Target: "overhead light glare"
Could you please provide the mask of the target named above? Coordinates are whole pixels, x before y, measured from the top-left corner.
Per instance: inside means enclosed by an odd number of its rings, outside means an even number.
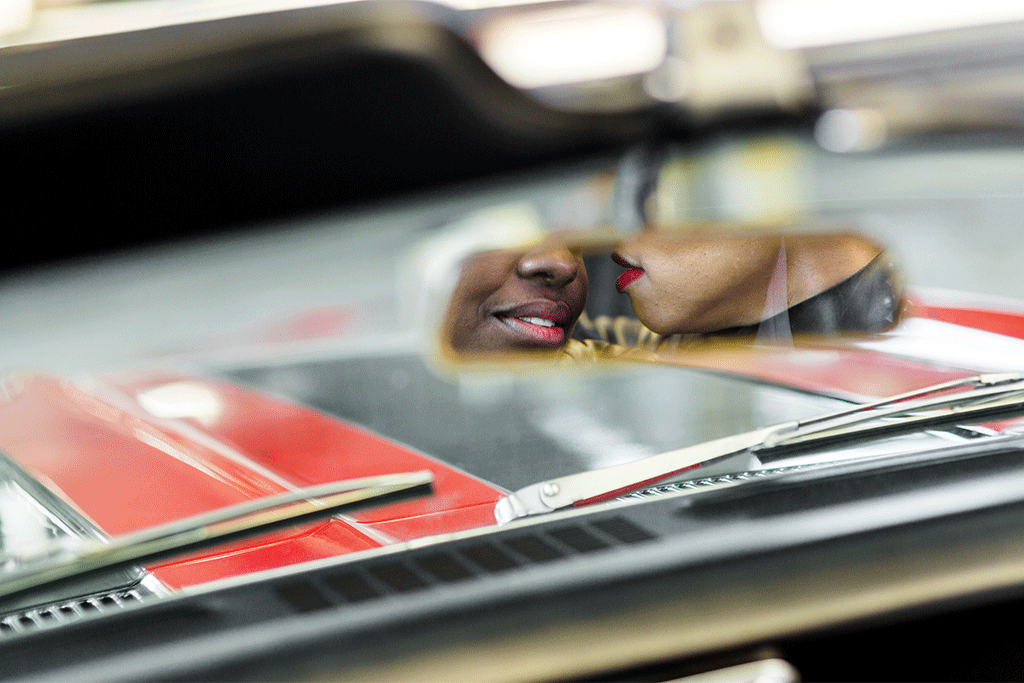
[[[21,31],[27,29],[31,24],[33,9],[33,0],[0,0],[0,35]]]
[[[916,0],[759,0],[757,7],[758,18],[765,40],[782,49],[797,49],[859,42],[1024,20],[1024,3],[1019,0],[931,0],[926,3]]]
[[[642,5],[611,5],[594,3],[580,7],[540,10],[497,17],[480,30],[479,45],[482,56],[495,71],[513,85],[528,89],[572,83],[579,83],[647,73],[660,65],[666,56],[667,40],[665,25],[655,8]]]

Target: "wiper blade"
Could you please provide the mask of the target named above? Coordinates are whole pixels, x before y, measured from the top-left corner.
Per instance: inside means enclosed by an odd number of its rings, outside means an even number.
[[[432,492],[433,475],[429,470],[347,480],[314,486],[250,501],[112,538],[107,542],[90,540],[74,547],[56,545],[29,558],[18,558],[40,566],[0,577],[0,598],[79,578],[95,572],[191,552],[248,536],[346,511],[398,501]]]
[[[869,403],[856,405],[846,409],[801,421],[791,430],[780,431],[765,441],[761,448],[767,449],[825,440],[833,437],[848,438],[867,432],[882,431],[892,424],[878,423],[887,419],[897,421],[895,425],[902,429],[935,422],[949,422],[998,410],[1012,410],[1024,407],[1024,373],[991,373],[954,380]],[[975,388],[954,393],[942,393],[966,387]],[[913,400],[933,394],[941,394],[927,399]]]
[[[997,412],[1024,412],[1024,373],[991,373],[954,380],[804,420],[780,424],[648,457],[637,461],[545,481],[520,489],[499,501],[494,511],[500,524],[521,517],[604,501],[693,469],[728,466],[735,472],[761,468],[761,458],[773,450],[797,447],[817,447],[833,441],[847,441],[858,438],[879,436],[894,431],[916,430],[928,425],[962,421]]]

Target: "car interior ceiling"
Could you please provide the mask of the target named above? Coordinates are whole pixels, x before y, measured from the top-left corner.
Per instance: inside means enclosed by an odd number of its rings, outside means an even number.
[[[595,153],[606,153],[652,133],[649,117],[588,117],[562,114],[535,104],[499,81],[460,37],[436,26],[425,51],[404,51],[367,40],[351,40],[351,28],[324,35],[286,37],[269,44],[187,55],[180,60],[97,75],[103,62],[184,40],[183,27],[165,27],[128,40],[123,35],[88,38],[5,54],[8,79],[25,81],[16,96],[0,96],[0,155],[18,172],[7,183],[8,195],[22,198],[9,210],[9,226],[95,226],[62,230],[60,240],[28,240],[7,257],[6,271],[63,258],[232,230],[287,217],[302,216]]]

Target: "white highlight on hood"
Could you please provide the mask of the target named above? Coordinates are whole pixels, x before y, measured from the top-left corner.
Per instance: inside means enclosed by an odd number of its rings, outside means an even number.
[[[193,418],[206,425],[214,423],[224,411],[224,402],[217,392],[211,388],[194,382],[181,381],[166,384],[138,392],[135,397],[140,406],[153,416],[166,419]]]

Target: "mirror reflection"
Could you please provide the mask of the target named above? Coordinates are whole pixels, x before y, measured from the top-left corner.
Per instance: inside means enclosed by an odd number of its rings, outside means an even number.
[[[578,355],[589,351],[639,347],[651,350],[677,348],[680,342],[724,338],[786,343],[796,335],[845,335],[885,331],[897,324],[903,304],[902,283],[894,259],[878,242],[855,233],[749,232],[732,231],[711,233],[643,231],[599,248],[578,238],[553,234],[520,249],[492,249],[467,256],[448,305],[442,332],[446,348],[461,357],[518,352]]]
[[[515,350],[557,350],[565,348],[586,304],[588,295],[588,277],[581,250],[570,246],[564,238],[551,236],[524,250],[497,249],[471,255],[465,262],[449,306],[445,327],[451,349],[460,354],[474,354]]]

